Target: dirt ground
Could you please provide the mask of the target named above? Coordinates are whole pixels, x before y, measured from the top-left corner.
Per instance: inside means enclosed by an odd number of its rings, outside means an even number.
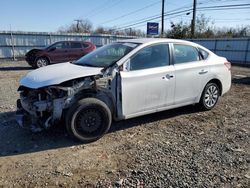
[[[26,73],[31,70],[25,62],[0,61],[0,187],[250,187],[250,68],[245,68],[233,66],[232,70],[233,76],[233,84],[230,92],[221,98],[215,109],[207,112],[199,112],[192,106],[185,107],[114,123],[109,133],[99,140],[89,144],[83,144],[70,140],[64,128],[59,126],[55,129],[36,134],[20,128],[16,125],[14,115],[17,96],[18,80]]]

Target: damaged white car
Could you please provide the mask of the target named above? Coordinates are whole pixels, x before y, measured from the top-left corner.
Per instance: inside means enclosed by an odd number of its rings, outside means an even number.
[[[53,125],[63,120],[70,135],[84,142],[97,140],[109,130],[112,120],[121,120],[187,105],[198,103],[202,109],[209,110],[215,106],[220,96],[227,92],[230,88],[231,84],[231,79],[230,64],[225,58],[217,56],[212,52],[197,44],[181,40],[165,39],[131,39],[106,45],[91,53],[72,63],[68,63],[58,64],[40,68],[29,73],[21,79],[19,88],[20,98],[17,102],[17,107],[16,118],[19,125],[37,131],[50,128]]]

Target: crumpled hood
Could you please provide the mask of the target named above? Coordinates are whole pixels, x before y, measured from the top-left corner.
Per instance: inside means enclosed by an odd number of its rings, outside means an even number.
[[[91,76],[101,74],[101,72],[102,68],[82,66],[77,65],[70,63],[61,63],[59,64],[51,65],[34,70],[30,72],[20,80],[20,85],[30,88],[36,89],[39,88],[51,85],[54,85],[59,84],[66,81],[78,78],[83,77]]]
[[[35,48],[29,51],[25,54],[26,56],[32,54],[43,51],[45,48]]]

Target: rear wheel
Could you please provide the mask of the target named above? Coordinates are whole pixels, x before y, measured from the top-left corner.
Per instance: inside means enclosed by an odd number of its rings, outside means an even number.
[[[205,87],[202,94],[199,104],[199,106],[200,106],[202,110],[209,110],[213,108],[217,103],[220,95],[220,90],[217,84],[215,83],[208,83]]]
[[[36,68],[38,68],[43,67],[48,65],[49,63],[48,59],[44,57],[41,57],[37,58],[37,59],[35,63]]]
[[[106,133],[107,133],[111,125],[112,118],[111,113],[109,109],[105,103],[95,98],[87,98],[80,100],[73,105],[72,106],[67,113],[66,118],[66,127],[68,131],[69,134],[73,137],[83,142],[89,142],[94,141],[100,138]]]

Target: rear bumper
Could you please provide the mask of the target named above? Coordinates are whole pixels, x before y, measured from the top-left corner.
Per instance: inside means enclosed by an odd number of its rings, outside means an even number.
[[[230,90],[232,81],[231,74],[231,72],[227,71],[229,72],[225,78],[222,82],[222,93],[221,94],[222,96]]]

